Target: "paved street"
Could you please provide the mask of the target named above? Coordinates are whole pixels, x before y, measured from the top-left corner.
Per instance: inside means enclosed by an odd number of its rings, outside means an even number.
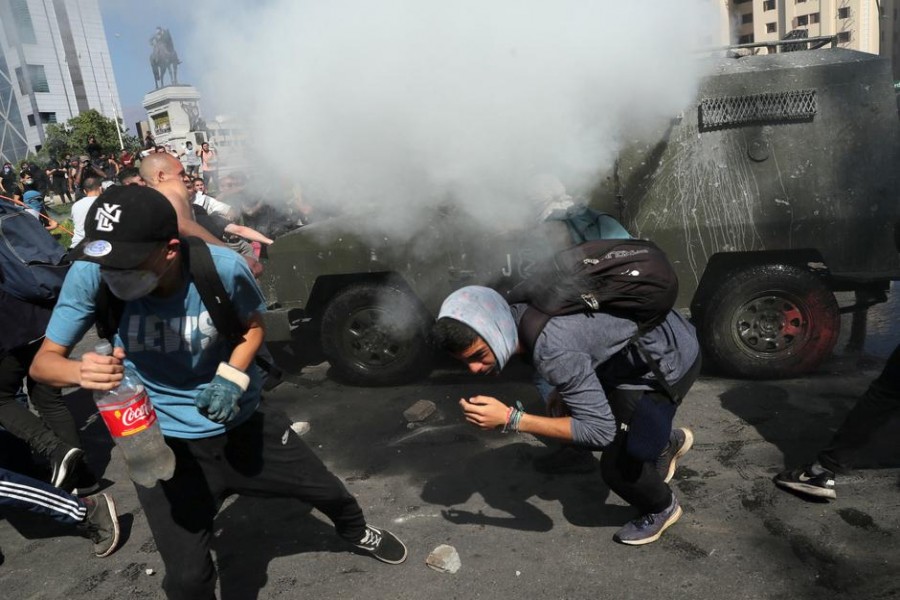
[[[371,523],[390,528],[408,543],[410,555],[406,565],[389,566],[349,551],[322,516],[291,500],[230,498],[217,519],[215,546],[223,599],[270,598],[686,598],[887,598],[900,594],[896,576],[900,562],[900,501],[896,455],[890,468],[863,471],[852,483],[839,482],[837,503],[809,503],[775,489],[769,480],[781,467],[807,460],[839,424],[842,416],[881,368],[879,362],[837,357],[815,376],[779,382],[751,382],[702,377],[686,401],[676,421],[693,429],[698,443],[676,472],[674,486],[685,507],[685,515],[658,543],[641,548],[623,547],[610,540],[617,527],[635,515],[595,475],[543,476],[530,469],[530,460],[545,450],[541,442],[530,436],[479,432],[462,422],[456,404],[458,397],[480,392],[523,401],[536,411],[536,400],[523,369],[514,369],[500,378],[476,379],[447,364],[419,385],[379,389],[347,388],[325,378],[325,367],[310,368],[267,398],[295,418],[313,422],[306,439],[359,498]],[[113,449],[86,393],[74,392],[69,399],[84,427],[91,461],[111,481],[126,536],[124,546],[107,560],[92,557],[89,542],[25,517],[0,522],[0,547],[5,555],[0,578],[4,598],[161,598],[162,566],[118,452]],[[456,547],[463,566],[456,574],[442,574],[425,567],[425,557],[440,543]],[[423,425],[411,430],[401,413],[418,399],[432,400],[439,409]],[[890,450],[885,445],[868,452],[874,460],[890,461]]]

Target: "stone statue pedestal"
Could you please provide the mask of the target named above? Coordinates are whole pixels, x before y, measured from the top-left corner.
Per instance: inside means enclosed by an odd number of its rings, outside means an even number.
[[[148,93],[144,97],[142,105],[147,112],[150,128],[157,145],[169,143],[176,150],[186,141],[190,140],[197,147],[205,140],[199,109],[200,92],[191,85],[174,84],[165,86]]]

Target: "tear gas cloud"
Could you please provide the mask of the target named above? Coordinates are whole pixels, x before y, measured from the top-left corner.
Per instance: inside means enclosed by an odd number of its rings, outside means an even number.
[[[595,181],[609,172],[619,145],[655,124],[679,114],[695,92],[700,66],[690,52],[706,41],[718,21],[708,0],[632,0],[625,2],[574,0],[541,1],[531,0],[377,0],[269,0],[256,3],[204,0],[197,8],[197,34],[189,50],[204,70],[201,88],[219,112],[235,116],[250,134],[251,155],[266,173],[299,182],[309,202],[373,216],[384,216],[400,230],[411,226],[400,219],[412,207],[453,201],[485,221],[507,223],[537,214],[526,200],[535,175],[553,173],[574,197],[588,192]]]

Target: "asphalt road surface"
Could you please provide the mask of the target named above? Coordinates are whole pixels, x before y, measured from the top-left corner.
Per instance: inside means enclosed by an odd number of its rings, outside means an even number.
[[[548,476],[535,473],[529,463],[547,447],[533,436],[478,431],[463,422],[456,404],[460,397],[483,393],[523,402],[533,411],[539,408],[524,368],[513,368],[499,378],[477,378],[449,365],[417,385],[376,389],[346,387],[325,378],[327,365],[308,368],[265,398],[297,420],[310,420],[313,428],[304,438],[358,497],[371,524],[389,528],[408,543],[409,560],[392,567],[355,553],[336,536],[324,516],[293,500],[230,498],[217,516],[214,547],[223,599],[274,598],[584,598],[871,599],[900,597],[900,457],[895,450],[899,424],[887,423],[887,435],[865,453],[875,468],[839,481],[837,502],[811,503],[774,488],[770,478],[782,468],[809,460],[840,423],[845,413],[881,369],[878,358],[836,357],[814,376],[778,382],[748,382],[705,376],[694,386],[675,421],[693,429],[698,443],[679,465],[673,484],[686,514],[657,544],[629,548],[612,542],[613,533],[635,514],[601,482],[599,475]],[[0,547],[6,559],[0,568],[0,589],[5,599],[67,598],[72,599],[164,598],[160,587],[164,569],[119,455],[84,392],[75,390],[67,396],[83,430],[91,463],[104,476],[117,502],[125,537],[122,548],[106,560],[93,557],[89,541],[26,515],[0,519]],[[463,567],[455,574],[438,573],[424,566],[427,555],[441,543],[456,547]],[[417,428],[408,424],[401,413],[420,398],[434,402],[438,410]]]

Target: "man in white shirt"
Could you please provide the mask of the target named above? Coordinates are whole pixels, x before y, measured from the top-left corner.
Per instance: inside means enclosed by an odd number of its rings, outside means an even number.
[[[95,200],[102,193],[102,182],[100,178],[94,177],[87,177],[81,186],[85,196],[74,203],[71,210],[71,216],[74,226],[74,232],[70,246],[71,249],[78,245],[84,237],[85,233],[84,225],[87,213]]]
[[[218,215],[231,221],[235,221],[236,211],[228,204],[221,202],[210,196],[206,195],[206,187],[202,178],[196,177],[192,181],[192,189],[194,193],[193,203],[201,207],[210,215]]]
[[[198,176],[201,162],[201,160],[191,141],[187,140],[182,146],[179,157],[185,167],[186,172],[189,176],[194,177]]]

